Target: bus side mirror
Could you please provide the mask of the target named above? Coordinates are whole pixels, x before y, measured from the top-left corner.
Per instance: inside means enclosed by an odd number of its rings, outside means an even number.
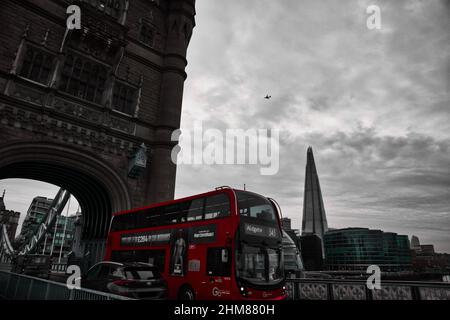
[[[222,249],[221,252],[221,259],[222,263],[227,263],[228,261],[228,250],[226,249]]]

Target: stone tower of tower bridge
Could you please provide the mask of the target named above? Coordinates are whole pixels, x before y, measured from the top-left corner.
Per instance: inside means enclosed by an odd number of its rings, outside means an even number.
[[[91,252],[92,262],[101,258],[112,212],[173,198],[176,169],[170,156],[174,143],[170,139],[172,131],[179,129],[186,64],[186,53],[195,24],[195,0],[113,0],[109,1],[91,0],[30,0],[26,1],[6,0],[1,3],[0,19],[0,178],[24,178],[44,181],[66,189],[78,199],[83,213],[82,236],[85,250]],[[66,29],[67,7],[72,4],[78,5],[81,10],[81,30]]]

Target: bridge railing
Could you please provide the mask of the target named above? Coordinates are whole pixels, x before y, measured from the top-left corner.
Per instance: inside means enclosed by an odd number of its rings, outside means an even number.
[[[19,274],[12,273],[10,272],[0,271],[0,298],[11,300],[132,300],[128,298],[116,295],[96,291],[87,289],[74,289],[70,290],[65,284]]]
[[[286,279],[286,288],[289,300],[450,300],[450,283],[430,282],[414,282],[392,281],[381,281],[381,289],[376,289],[370,290],[367,286],[366,281],[359,280],[301,279]]]

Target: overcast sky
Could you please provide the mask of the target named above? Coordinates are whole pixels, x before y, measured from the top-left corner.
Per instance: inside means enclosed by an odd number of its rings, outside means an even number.
[[[281,129],[280,170],[275,176],[262,176],[258,166],[204,165],[182,165],[178,168],[176,196],[180,197],[206,191],[222,184],[241,188],[246,184],[248,189],[274,198],[281,204],[283,215],[292,218],[294,228],[301,228],[304,178],[307,146],[312,145],[319,175],[329,227],[366,227],[419,236],[422,243],[433,243],[438,251],[450,251],[450,6],[447,0],[416,1],[314,0],[197,0],[197,23],[188,52],[188,78],[185,85],[182,124],[182,129],[188,130],[195,121],[202,120],[204,128]],[[36,191],[37,183],[17,180],[2,180],[0,188],[8,187],[7,204],[9,208],[25,212]],[[381,7],[381,30],[369,30],[366,26],[366,9],[371,3]],[[55,196],[57,188],[39,184],[39,195]],[[273,95],[269,101],[262,98],[267,94]]]
[[[334,228],[354,226],[374,228],[418,236],[423,243],[434,243],[438,250],[450,252],[450,14],[449,1],[394,1],[236,0],[218,1],[197,1],[197,23],[188,53],[188,79],[185,87],[182,129],[189,129],[194,121],[202,119],[204,128],[277,128],[281,130],[280,172],[274,176],[261,176],[257,166],[179,166],[177,180],[177,197],[208,190],[219,185],[243,186],[279,200],[285,216],[292,218],[294,227],[301,228],[305,166],[307,145],[312,145],[318,170],[329,226]],[[366,9],[371,3],[381,7],[381,30],[368,30]],[[272,95],[271,101],[262,98],[268,93]]]

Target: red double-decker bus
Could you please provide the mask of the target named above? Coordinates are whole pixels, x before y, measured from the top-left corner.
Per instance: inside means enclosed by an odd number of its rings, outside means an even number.
[[[285,298],[283,256],[282,251],[282,233],[278,208],[273,200],[251,192],[233,189],[228,187],[221,187],[211,192],[114,214],[108,238],[105,260],[121,262],[147,262],[157,267],[168,284],[168,299],[194,300],[225,299],[229,300],[246,299],[281,299]]]

